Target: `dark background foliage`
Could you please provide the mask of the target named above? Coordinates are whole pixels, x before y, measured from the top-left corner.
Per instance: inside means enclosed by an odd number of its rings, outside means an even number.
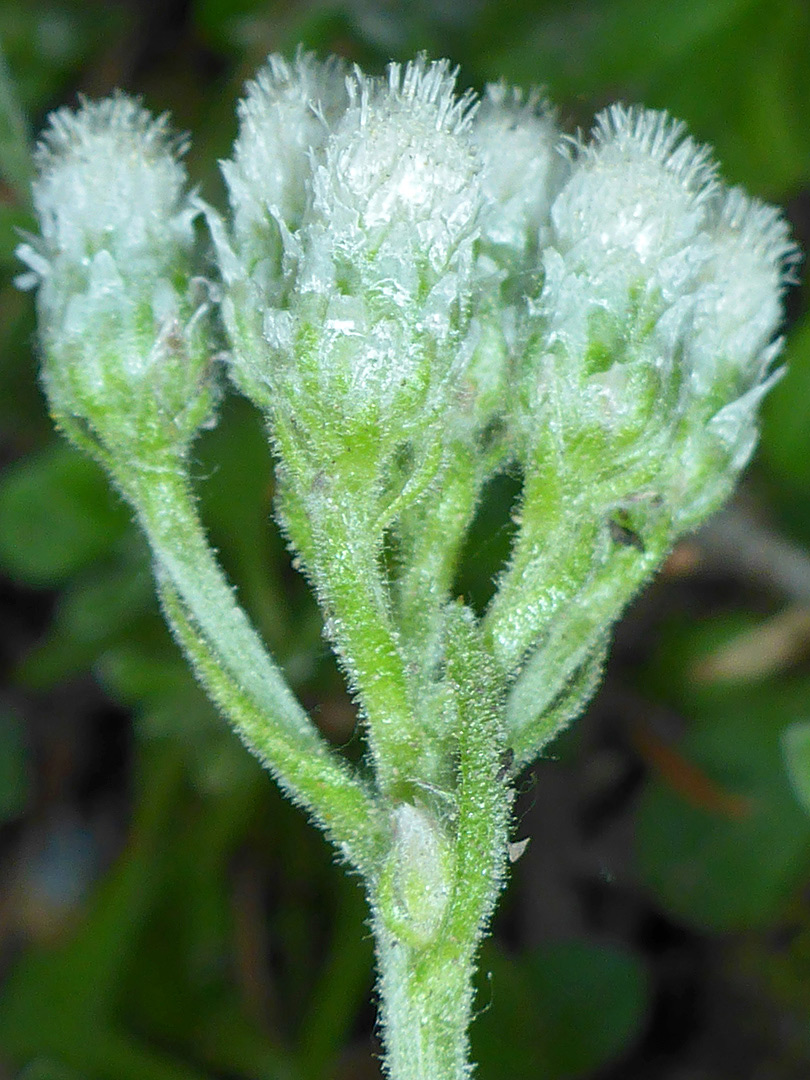
[[[595,109],[618,98],[668,109],[716,147],[727,179],[786,207],[800,243],[810,239],[810,10],[803,0],[437,0],[283,3],[278,0],[3,0],[0,33],[8,70],[0,81],[0,562],[0,1076],[40,1080],[315,1080],[378,1077],[369,935],[357,884],[337,871],[321,838],[281,798],[197,691],[159,617],[143,543],[102,475],[53,433],[36,385],[31,297],[14,289],[16,230],[28,226],[26,137],[55,105],[124,87],[195,134],[188,167],[208,198],[222,202],[215,160],[229,152],[239,89],[271,50],[335,51],[373,70],[423,49],[459,62],[463,83],[479,88],[490,78],[545,86],[568,129],[588,124]],[[483,1080],[805,1080],[810,1072],[810,352],[806,288],[789,295],[789,371],[767,402],[761,450],[733,506],[678,549],[620,626],[603,688],[588,714],[520,782],[516,838],[530,837],[483,955],[474,1043]],[[355,717],[321,636],[320,620],[271,523],[272,470],[258,417],[235,398],[197,448],[196,469],[206,523],[241,596],[326,734],[358,756]],[[483,596],[507,549],[508,484],[500,484],[481,511],[457,588],[472,598]]]

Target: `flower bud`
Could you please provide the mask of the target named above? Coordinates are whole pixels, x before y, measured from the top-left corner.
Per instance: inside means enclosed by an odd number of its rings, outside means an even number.
[[[741,411],[751,419],[775,353],[770,343],[781,316],[781,291],[792,248],[779,213],[722,188],[707,149],[696,144],[666,114],[614,106],[598,117],[591,144],[576,146],[570,176],[552,205],[550,243],[544,254],[545,276],[542,293],[533,308],[539,345],[527,379],[528,422],[540,433],[548,426],[565,442],[579,445],[578,483],[604,475],[603,462],[624,471],[629,485],[655,486],[664,495],[675,446],[683,442],[686,431],[702,432],[711,419],[719,438],[720,426],[738,425],[724,469],[737,473],[753,446],[753,427],[730,419]],[[699,491],[680,485],[682,497],[702,501]],[[676,518],[687,508],[672,506]],[[746,406],[734,405],[747,393]]]
[[[580,377],[587,377],[593,369],[626,362],[639,323],[654,323],[665,311],[694,288],[694,277],[707,256],[703,233],[710,216],[712,198],[716,191],[715,171],[707,150],[684,135],[683,126],[661,113],[614,106],[597,117],[591,144],[575,144],[570,176],[552,205],[550,243],[544,255],[546,274],[551,283],[539,304],[549,316],[550,341],[566,350]]]
[[[565,158],[557,152],[559,134],[554,113],[536,89],[525,96],[520,89],[501,83],[487,85],[481,105],[474,118],[471,135],[482,157],[482,184],[485,206],[481,216],[482,245],[509,275],[527,268],[536,258],[541,239],[545,237],[552,199],[562,181],[566,166]]]
[[[221,163],[233,211],[233,230],[241,259],[249,263],[250,272],[256,274],[256,265],[272,259],[267,272],[280,276],[279,260],[282,253],[281,229],[296,231],[310,200],[311,157],[319,153],[329,133],[329,124],[344,111],[348,102],[344,66],[335,58],[320,64],[312,54],[300,51],[291,65],[278,55],[272,55],[254,81],[248,84],[246,97],[239,104],[239,134],[234,147],[233,160]]]
[[[88,434],[110,455],[148,454],[165,449],[184,450],[212,407],[202,300],[189,274],[195,212],[185,192],[185,172],[178,159],[181,147],[168,135],[166,117],[155,119],[135,101],[120,94],[97,103],[84,102],[77,112],[62,108],[53,114],[36,152],[37,177],[32,194],[42,234],[19,247],[18,254],[31,270],[19,280],[22,286],[37,286],[44,382],[53,414],[70,431]]]
[[[223,166],[235,220],[231,233],[210,213],[226,286],[223,310],[233,346],[232,373],[239,386],[268,414],[273,430],[297,441],[299,455],[314,472],[364,448],[369,461],[366,476],[390,477],[393,458],[414,462],[398,475],[405,484],[427,457],[434,462],[444,433],[439,414],[455,392],[453,384],[470,355],[461,345],[469,323],[474,281],[474,246],[482,202],[479,158],[470,136],[471,96],[454,94],[455,77],[447,62],[390,65],[387,80],[367,78],[357,69],[340,94],[335,87],[338,69],[302,55],[291,68],[272,58],[243,105],[233,161]],[[276,172],[285,174],[287,187],[276,182]]]
[[[708,255],[696,294],[683,356],[689,379],[684,388],[684,425],[680,435],[679,466],[673,478],[681,530],[699,521],[721,502],[753,451],[758,433],[757,418],[760,401],[782,372],[771,370],[782,345],[775,337],[783,317],[782,296],[798,257],[785,220],[776,209],[746,196],[738,187],[726,191],[718,205],[708,237]]]
[[[467,344],[472,358],[465,367],[464,388],[449,419],[461,440],[474,450],[491,441],[492,433],[500,430],[503,447],[489,458],[496,467],[506,454],[513,392],[510,361],[525,334],[525,295],[536,291],[540,264],[538,254],[547,237],[551,202],[565,175],[567,162],[557,149],[559,134],[554,113],[536,89],[525,95],[519,88],[500,83],[487,86],[470,131],[481,158],[482,207],[476,265],[476,297]]]
[[[297,287],[303,306],[321,311],[320,375],[322,400],[336,406],[342,422],[373,422],[387,441],[411,436],[436,409],[449,376],[457,367],[460,332],[466,323],[472,283],[472,246],[480,203],[477,158],[469,138],[469,97],[454,97],[454,78],[445,62],[428,65],[418,61],[402,69],[392,64],[386,85],[359,76],[352,86],[352,104],[326,144],[324,160],[313,174],[313,214],[302,231],[303,255]]]
[[[378,282],[380,268],[393,273],[395,282],[403,292],[413,291],[417,263],[439,275],[475,226],[481,195],[476,176],[479,163],[469,138],[471,96],[455,97],[455,77],[446,61],[428,64],[420,59],[403,67],[393,63],[389,68],[387,84],[359,75],[349,86],[352,101],[326,146],[325,161],[313,173],[315,220],[327,227],[337,252],[364,254],[371,285]]]
[[[529,299],[527,346],[519,364],[521,434],[517,449],[524,465],[525,487],[513,560],[496,601],[496,638],[506,665],[518,663],[543,631],[549,644],[542,663],[554,664],[576,634],[574,612],[605,610],[605,623],[616,617],[636,586],[654,569],[679,534],[699,523],[729,492],[756,441],[756,408],[772,381],[768,374],[779,347],[772,339],[782,315],[782,291],[794,252],[780,214],[720,185],[709,154],[663,113],[615,106],[598,116],[590,144],[575,143],[569,176],[552,204],[540,295]],[[596,646],[604,624],[583,635],[578,663]]]
[[[686,137],[682,126],[660,113],[614,107],[598,118],[592,144],[580,148],[571,177],[552,206],[553,248],[546,253],[547,281],[541,303],[548,317],[547,347],[554,358],[545,370],[557,369],[548,398],[564,402],[570,438],[592,437],[614,466],[623,458],[628,485],[651,487],[666,500],[676,532],[696,524],[727,494],[754,447],[758,404],[772,382],[767,376],[780,346],[773,339],[782,317],[782,292],[796,253],[780,213],[720,184],[707,150]]]

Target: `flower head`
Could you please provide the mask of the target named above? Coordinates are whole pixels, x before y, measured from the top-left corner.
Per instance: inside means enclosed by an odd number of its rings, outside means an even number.
[[[781,214],[721,184],[709,150],[695,142],[664,113],[615,105],[598,116],[589,142],[575,141],[569,175],[552,204],[541,294],[530,303],[533,359],[527,366],[528,444],[537,447],[548,444],[548,431],[565,445],[578,446],[576,483],[587,487],[589,474],[601,486],[607,507],[644,490],[671,514],[679,529],[700,519],[723,497],[750,454],[756,438],[756,415],[778,347],[773,340],[782,316],[782,292],[794,250]]]
[[[193,222],[198,213],[186,191],[186,174],[179,158],[186,144],[170,135],[166,116],[154,118],[135,100],[119,94],[99,102],[83,102],[78,110],[61,109],[52,114],[34,157],[39,172],[32,193],[41,233],[20,246],[17,254],[29,269],[20,284],[38,287],[43,374],[52,409],[67,427],[76,418],[92,428],[103,443],[132,451],[133,443],[186,444],[211,408],[210,387],[205,373],[208,360],[201,316],[204,304],[190,278],[190,259],[194,237]]]
[[[338,244],[370,249],[389,238],[390,254],[404,240],[412,258],[419,255],[435,270],[443,268],[458,245],[474,226],[479,200],[478,163],[468,136],[471,117],[471,95],[455,95],[455,74],[445,60],[430,64],[421,59],[405,66],[391,64],[386,82],[370,79],[358,71],[349,86],[351,103],[327,144],[325,159],[312,176],[316,214],[328,225]]]
[[[34,248],[22,247],[21,256],[39,277],[69,266],[76,272],[89,265],[96,254],[105,249],[129,276],[163,273],[175,260],[178,249],[187,253],[193,241],[193,211],[185,195],[186,173],[178,157],[186,145],[169,134],[167,116],[154,118],[134,99],[118,94],[98,102],[84,102],[77,112],[64,107],[53,113],[34,155],[38,174],[33,186],[33,201],[42,235]]]
[[[239,105],[239,130],[232,159],[221,164],[233,211],[233,228],[243,244],[260,243],[262,235],[272,220],[278,219],[288,229],[297,230],[310,198],[310,178],[313,155],[317,155],[328,137],[331,123],[342,114],[348,103],[345,68],[335,57],[321,64],[311,53],[299,51],[291,64],[278,55],[270,56],[265,66],[247,87],[247,94]]]
[[[228,291],[224,309],[234,345],[233,373],[242,388],[270,410],[295,406],[300,422],[302,401],[312,402],[319,435],[333,424],[335,437],[351,439],[356,423],[371,424],[393,446],[435,409],[454,365],[473,290],[473,249],[481,204],[480,161],[471,137],[472,95],[455,93],[455,74],[446,61],[390,65],[385,79],[369,78],[357,69],[338,87],[339,68],[302,53],[291,69],[272,56],[241,108],[241,126],[232,161],[222,165],[235,218],[230,233],[211,215]],[[307,327],[306,348],[300,334]],[[282,172],[289,185],[277,181]]]
[[[536,89],[525,95],[521,89],[501,83],[487,85],[473,124],[472,135],[482,157],[482,185],[485,204],[481,222],[482,236],[489,247],[503,250],[503,259],[522,266],[528,257],[535,257],[548,217],[553,195],[563,176],[566,161],[557,150],[559,135],[554,112]]]
[[[797,258],[797,250],[790,238],[787,222],[777,209],[750,198],[738,187],[725,192],[709,234],[709,246],[687,349],[691,363],[693,389],[696,396],[711,395],[713,383],[724,374],[731,376],[739,393],[764,379],[772,357],[769,347],[782,321],[782,298]]]
[[[625,302],[641,289],[648,295],[658,292],[668,304],[689,289],[697,267],[706,257],[704,233],[710,221],[718,191],[715,166],[708,149],[695,143],[685,132],[684,126],[663,113],[614,105],[597,116],[590,143],[573,143],[571,174],[552,205],[550,249],[563,257],[566,273],[578,275],[586,295],[575,301],[583,316],[600,306],[624,320],[626,313]]]

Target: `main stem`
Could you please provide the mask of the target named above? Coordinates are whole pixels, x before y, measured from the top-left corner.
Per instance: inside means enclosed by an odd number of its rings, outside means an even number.
[[[385,1068],[390,1080],[466,1080],[471,1074],[468,1031],[472,1016],[473,995],[472,970],[475,942],[457,942],[447,939],[420,951],[394,939],[383,927],[375,926],[381,1002],[380,1012],[386,1047]]]
[[[483,647],[475,615],[461,605],[450,605],[446,611],[446,672],[455,737],[456,785],[452,795],[452,880],[442,923],[434,938],[423,944],[403,940],[404,934],[395,932],[397,912],[386,911],[386,903],[396,903],[396,891],[373,898],[374,924],[380,977],[381,1017],[386,1053],[386,1069],[391,1080],[463,1080],[470,1076],[468,1029],[472,1018],[475,955],[504,882],[512,792],[502,773],[501,762],[505,747],[501,683],[495,666]],[[437,878],[427,867],[424,875],[426,891]],[[409,874],[418,873],[416,849]],[[437,822],[444,817],[437,809]]]

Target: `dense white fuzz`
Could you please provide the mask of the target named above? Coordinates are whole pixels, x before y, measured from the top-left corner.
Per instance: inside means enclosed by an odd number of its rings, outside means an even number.
[[[525,96],[521,89],[501,83],[487,85],[480,107],[474,118],[472,134],[482,158],[481,179],[485,205],[481,218],[482,237],[487,243],[503,250],[503,259],[521,260],[537,251],[541,230],[547,223],[552,196],[564,173],[565,160],[557,150],[559,135],[554,112],[536,89]]]
[[[233,228],[243,241],[250,243],[254,233],[266,227],[270,219],[277,217],[290,229],[297,228],[307,204],[312,155],[317,154],[329,134],[329,125],[345,108],[348,101],[344,66],[335,58],[321,64],[311,53],[299,52],[291,65],[278,55],[272,55],[254,80],[248,84],[246,97],[239,104],[239,132],[234,147],[233,160],[221,164],[233,212]]]
[[[185,196],[186,175],[177,155],[185,146],[169,135],[166,115],[156,119],[135,100],[119,94],[96,103],[84,102],[77,112],[64,108],[53,113],[34,155],[38,174],[33,186],[33,199],[40,225],[41,240],[20,249],[20,254],[37,276],[44,276],[56,266],[71,266],[83,274],[99,251],[106,251],[129,277],[163,272],[175,260],[177,249],[188,250],[192,242],[192,222],[195,214]]]
[[[783,317],[782,296],[798,257],[785,220],[777,210],[745,195],[739,188],[726,191],[716,210],[709,233],[708,254],[694,296],[691,317],[682,338],[685,379],[681,409],[685,417],[682,436],[681,467],[672,479],[677,521],[691,526],[723,500],[753,452],[758,434],[758,416],[761,400],[781,373],[773,368],[782,344],[775,336]]]
[[[693,260],[701,254],[689,246],[698,244],[717,185],[709,151],[685,135],[683,126],[663,113],[615,105],[598,115],[590,144],[574,143],[572,174],[551,209],[555,246],[589,273],[632,272],[632,265],[657,275],[665,292],[678,289]]]
[[[337,246],[349,252],[369,252],[387,240],[388,255],[395,261],[398,246],[406,244],[401,262],[421,256],[436,271],[445,266],[452,252],[473,227],[479,204],[478,162],[468,136],[471,96],[455,97],[455,75],[446,61],[430,63],[420,59],[403,67],[391,64],[387,82],[371,80],[358,71],[349,85],[352,102],[327,145],[326,160],[314,174],[315,207]]]
[[[455,73],[446,61],[431,63],[422,57],[404,66],[391,64],[385,79],[369,78],[357,69],[342,80],[340,67],[301,54],[291,67],[273,56],[241,106],[241,127],[232,162],[222,165],[235,215],[230,234],[213,213],[209,214],[228,290],[224,310],[234,343],[233,372],[240,386],[264,406],[301,414],[300,400],[310,401],[322,430],[328,414],[340,439],[352,439],[353,424],[371,422],[391,447],[409,435],[436,409],[450,371],[463,362],[459,345],[471,302],[475,241],[481,204],[480,161],[470,136],[473,95],[455,93]],[[301,331],[307,327],[307,350],[301,350]]]
[[[777,209],[747,197],[738,187],[726,193],[710,234],[709,256],[698,295],[692,332],[686,345],[692,368],[695,395],[710,395],[716,378],[733,379],[741,392],[763,379],[771,352],[768,347],[779,327],[782,317],[782,295],[797,257],[797,251],[790,238],[787,223]]]
[[[143,440],[184,447],[208,413],[211,401],[203,320],[205,297],[189,277],[196,209],[186,191],[186,173],[178,158],[186,145],[171,136],[166,117],[153,118],[137,101],[118,93],[97,103],[84,102],[76,112],[63,108],[54,113],[34,155],[39,174],[32,187],[41,235],[20,246],[17,253],[32,271],[21,280],[23,285],[39,284],[40,339],[44,356],[43,375],[53,412],[65,422],[77,417],[94,430],[101,444],[134,446]]]

